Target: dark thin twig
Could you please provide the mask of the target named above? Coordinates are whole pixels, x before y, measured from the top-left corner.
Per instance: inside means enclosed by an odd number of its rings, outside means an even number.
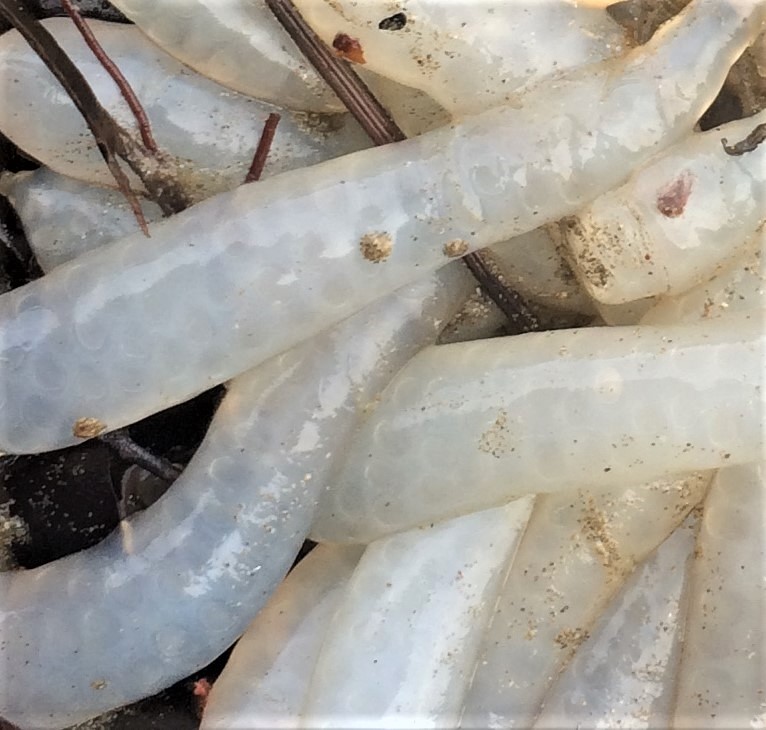
[[[754,128],[743,140],[730,146],[728,145],[728,141],[725,137],[721,140],[724,151],[729,155],[734,156],[740,156],[746,153],[754,151],[766,138],[766,123],[761,123]]]
[[[379,146],[404,140],[406,136],[382,105],[346,62],[336,58],[303,18],[291,0],[266,0],[267,5],[308,60],[346,106],[374,143]],[[463,257],[464,262],[490,298],[505,314],[515,331],[530,331],[539,329],[539,323],[521,296],[504,285],[494,273],[481,252],[477,251]]]
[[[337,58],[308,25],[290,0],[266,0],[267,5],[299,48],[360,124],[376,146],[404,140],[406,136],[393,120],[387,111],[350,67],[347,63]]]
[[[136,220],[141,230],[148,239],[150,237],[149,228],[138,198],[130,186],[130,182],[117,161],[116,157],[98,143],[99,149],[106,163],[117,183],[120,190],[130,206]]]
[[[151,473],[168,482],[172,482],[180,476],[181,470],[167,459],[157,456],[135,442],[129,434],[127,428],[123,428],[102,435],[97,438],[110,447],[123,459],[141,467]]]
[[[115,82],[136,120],[142,140],[146,149],[153,153],[158,153],[159,149],[153,137],[150,123],[145,111],[130,84],[121,71],[108,55],[80,13],[78,8],[72,4],[71,0],[60,0],[63,7],[75,25],[90,49],[103,67]]]
[[[123,159],[140,178],[154,201],[158,204],[167,216],[189,206],[188,197],[174,182],[163,168],[162,159],[150,153],[126,130],[117,123],[100,103],[83,75],[45,27],[23,8],[19,0],[0,0],[0,15],[14,25],[64,88],[83,117],[94,136],[100,152],[123,194],[129,200],[143,230],[147,233],[148,229],[142,215],[138,213],[139,205],[135,195],[127,184],[127,178],[119,166],[118,157]]]
[[[477,251],[462,258],[465,264],[492,300],[505,315],[508,320],[507,330],[509,335],[540,330],[540,323],[538,317],[533,313],[524,299],[519,293],[505,285],[494,271],[492,266],[485,256],[482,251]]]
[[[245,184],[259,180],[265,166],[278,124],[281,118],[279,114],[275,113],[270,113],[265,123],[250,167],[244,179]]]
[[[101,154],[122,193],[129,202],[142,231],[148,236],[148,227],[141,211],[139,203],[117,161],[118,150],[124,147],[113,122],[106,111],[100,104],[82,75],[45,27],[22,7],[18,0],[0,0],[0,15],[4,16],[21,34],[50,70],[65,89],[86,121],[96,140]]]

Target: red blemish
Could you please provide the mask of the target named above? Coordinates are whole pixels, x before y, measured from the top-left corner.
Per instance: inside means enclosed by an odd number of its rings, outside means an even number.
[[[344,33],[338,33],[333,40],[332,46],[336,51],[338,56],[354,63],[361,64],[366,64],[362,47],[358,39],[353,38]]]
[[[206,706],[208,698],[212,688],[212,684],[207,679],[204,678],[194,681],[192,688],[192,692],[196,700],[196,712],[199,718],[201,718]]]
[[[684,171],[679,177],[660,190],[657,197],[657,208],[661,214],[667,217],[674,218],[682,215],[691,193],[694,179],[692,175],[689,171]]]

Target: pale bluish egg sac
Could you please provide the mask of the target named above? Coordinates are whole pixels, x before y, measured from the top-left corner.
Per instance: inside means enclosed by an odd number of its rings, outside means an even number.
[[[640,45],[604,3],[302,0],[296,4],[322,39],[353,63],[411,138],[375,148],[261,1],[120,0],[114,3],[136,26],[90,21],[93,31],[137,90],[176,183],[194,204],[165,219],[137,178],[129,179],[143,206],[151,237],[144,236],[101,164],[96,145],[63,89],[15,29],[0,35],[0,131],[43,166],[31,173],[0,173],[0,190],[16,209],[45,276],[0,295],[0,450],[11,456],[54,451],[129,425],[223,383],[226,393],[197,452],[164,496],[94,546],[37,568],[0,572],[0,716],[23,728],[65,728],[159,691],[208,664],[239,639],[228,665],[210,693],[200,727],[761,727],[766,721],[763,685],[764,373],[763,223],[762,64],[766,6],[761,0],[691,0]],[[560,328],[499,337],[504,321],[458,258],[486,248],[495,275]],[[44,21],[116,119],[129,128],[133,117],[67,18]],[[262,124],[275,109],[281,116],[262,181],[241,185]],[[702,132],[698,123],[722,90],[740,100],[739,112]],[[320,545],[288,573],[306,537]]]

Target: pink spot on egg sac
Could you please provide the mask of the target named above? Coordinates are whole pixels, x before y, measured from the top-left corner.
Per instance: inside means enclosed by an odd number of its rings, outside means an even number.
[[[694,179],[693,175],[688,171],[684,171],[674,180],[659,191],[657,198],[657,208],[662,215],[667,217],[674,218],[682,215],[691,193]]]

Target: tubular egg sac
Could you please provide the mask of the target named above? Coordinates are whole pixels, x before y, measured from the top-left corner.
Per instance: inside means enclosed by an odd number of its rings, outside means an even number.
[[[46,275],[0,295],[0,451],[11,456],[68,448],[84,438],[78,423],[108,433],[224,383],[227,392],[195,456],[164,496],[97,545],[38,568],[0,572],[0,716],[22,728],[64,728],[162,690],[206,665],[240,639],[211,693],[201,728],[310,727],[720,727],[764,725],[764,299],[763,110],[757,105],[763,64],[729,72],[751,45],[763,48],[766,4],[759,0],[692,0],[639,46],[602,3],[415,0],[302,0],[296,3],[322,39],[356,67],[411,137],[376,149],[274,19],[263,0],[115,1],[134,27],[92,21],[92,29],[137,89],[173,177],[194,205],[165,219],[135,178],[152,237],[143,236],[100,162],[98,149],[65,92],[15,30],[0,35],[0,131],[42,167],[30,173],[0,173],[0,192],[13,203]],[[476,282],[458,259],[487,246],[501,284],[524,293],[542,320],[579,326],[507,336],[496,309],[477,307]],[[43,21],[117,120],[133,129],[124,101],[66,18]],[[264,119],[275,110],[282,116],[262,180],[242,186]],[[698,124],[724,85],[753,116],[721,119],[704,132]],[[293,570],[289,569],[307,537],[321,544]]]

